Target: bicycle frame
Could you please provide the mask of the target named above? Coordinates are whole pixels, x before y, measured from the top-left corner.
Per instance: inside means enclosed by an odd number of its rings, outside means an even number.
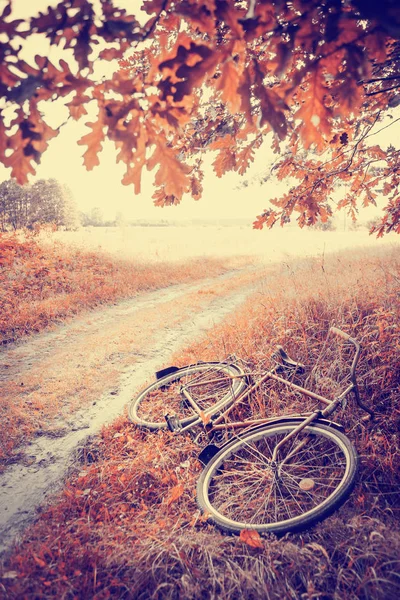
[[[184,427],[178,429],[179,433],[185,433],[197,425],[203,425],[210,436],[218,430],[235,429],[250,429],[276,421],[276,419],[266,418],[221,424],[230,413],[236,405],[241,402],[262,385],[266,380],[271,379],[284,384],[297,391],[325,405],[324,410],[318,409],[310,414],[302,416],[298,426],[282,439],[273,450],[272,463],[276,462],[279,449],[287,442],[308,426],[317,420],[326,420],[337,408],[349,394],[353,392],[358,405],[373,417],[373,412],[361,402],[356,376],[356,369],[360,355],[361,347],[357,340],[335,327],[331,327],[327,336],[335,335],[354,345],[355,352],[350,369],[350,383],[343,392],[331,400],[278,375],[275,368],[263,374],[260,379],[244,391],[239,397],[234,399],[231,405],[215,419],[211,423],[211,415],[201,409],[187,390],[197,385],[201,385],[201,381],[195,380],[181,388],[181,392],[199,417]],[[307,437],[294,449],[291,455],[307,444]],[[224,379],[217,378],[213,380],[208,380],[208,384],[220,382]],[[231,379],[247,376],[245,375],[232,376]]]

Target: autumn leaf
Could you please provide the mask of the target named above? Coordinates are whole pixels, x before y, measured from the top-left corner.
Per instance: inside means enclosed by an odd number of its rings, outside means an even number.
[[[116,147],[122,148],[117,158],[117,162],[125,158],[124,162],[127,162],[127,170],[122,181],[122,185],[134,184],[135,194],[139,194],[141,189],[141,176],[142,170],[146,162],[146,155],[147,141],[148,137],[146,128],[138,123],[139,131],[135,131],[136,137],[133,137],[132,133],[129,129],[124,140],[116,141]],[[126,153],[130,154],[129,155],[127,160]]]
[[[264,226],[265,222],[265,219],[263,215],[259,215],[253,223],[253,229],[260,230],[262,230]]]
[[[85,103],[91,99],[87,96],[81,96],[78,92],[73,99],[65,105],[69,108],[70,116],[75,120],[79,120],[81,116],[87,114],[87,109],[86,111]]]
[[[154,200],[154,205],[160,207],[177,205],[181,201],[172,195],[166,195],[164,190],[162,186],[161,188],[157,189],[152,196]]]
[[[100,117],[98,120],[92,123],[89,122],[85,125],[93,130],[84,136],[78,141],[78,145],[87,145],[88,148],[83,155],[84,160],[84,164],[88,170],[92,170],[94,167],[99,165],[98,153],[102,150],[102,143],[105,137],[104,128],[104,123]]]
[[[148,170],[152,170],[154,167],[158,166],[155,178],[155,184],[164,186],[166,196],[174,196],[179,199],[182,197],[183,193],[187,192],[190,188],[190,179],[188,175],[192,168],[178,160],[173,149],[165,145],[160,138],[154,140],[155,142],[155,149],[147,164]]]
[[[254,160],[254,146],[252,142],[250,145],[240,151],[236,155],[236,169],[240,175],[244,174]]]
[[[244,529],[240,531],[239,539],[244,543],[253,548],[262,549],[264,547],[259,533],[255,530]]]
[[[210,423],[211,421],[211,416],[209,413],[207,414],[203,411],[201,410],[199,413],[200,418],[204,426]]]
[[[162,9],[164,7],[165,1],[163,0],[144,0],[143,3],[142,10],[146,12],[147,14],[151,15],[154,13],[159,13]]]
[[[309,82],[306,99],[303,100],[303,105],[294,113],[294,118],[301,121],[299,132],[303,140],[304,145],[307,148],[314,143],[319,151],[324,147],[325,138],[330,139],[332,110],[325,105],[324,101],[327,91],[319,74],[319,68],[315,67]]]
[[[213,163],[214,170],[218,177],[222,177],[222,175],[228,171],[235,169],[236,165],[236,158],[234,153],[229,149],[222,149],[216,158]]]
[[[30,174],[34,175],[36,172],[31,163],[32,161],[39,158],[37,153],[31,144],[25,144],[20,131],[19,131],[9,139],[10,146],[13,150],[9,155],[4,158],[3,162],[5,166],[11,168],[11,174],[21,186],[28,182],[28,175]]]
[[[252,81],[248,69],[244,69],[244,71],[241,77],[237,91],[239,95],[241,100],[240,107],[240,111],[246,115],[248,122],[252,122],[252,115],[251,92],[251,87]]]
[[[8,147],[8,140],[6,134],[6,128],[2,119],[0,121],[0,159],[2,162],[6,158],[6,154],[5,153]]]
[[[34,560],[38,565],[39,567],[44,568],[46,566],[46,562],[38,557],[37,555],[33,553],[32,555],[34,559]]]
[[[46,123],[37,107],[36,102],[30,101],[30,113],[29,118],[24,120],[21,124],[25,138],[31,139],[31,143],[35,150],[41,154],[47,149],[49,140],[58,135],[58,130],[52,128]]]
[[[278,218],[278,213],[271,209],[265,211],[262,215],[257,216],[256,220],[253,223],[253,229],[257,229],[259,230],[263,229],[264,225],[270,228],[275,224]]]
[[[198,176],[193,175],[190,180],[191,184],[191,193],[192,197],[196,200],[200,199],[202,195],[203,189],[200,177]]]
[[[173,487],[167,500],[166,501],[167,506],[169,506],[173,503],[175,502],[183,495],[184,491],[184,485],[181,483]]]
[[[242,103],[242,99],[238,92],[238,87],[240,79],[240,74],[235,62],[230,57],[223,65],[221,76],[217,79],[216,88],[221,91],[222,98],[229,108],[232,113],[236,113],[239,109]]]

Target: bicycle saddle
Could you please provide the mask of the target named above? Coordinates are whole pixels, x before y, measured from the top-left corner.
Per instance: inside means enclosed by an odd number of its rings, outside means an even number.
[[[274,355],[284,367],[291,370],[295,370],[297,373],[301,374],[305,373],[306,368],[304,364],[301,363],[290,358],[286,351],[284,350],[282,346],[278,345],[277,347],[277,351]]]

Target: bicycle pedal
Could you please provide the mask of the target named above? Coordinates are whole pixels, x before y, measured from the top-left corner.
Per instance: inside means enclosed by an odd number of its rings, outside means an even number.
[[[164,415],[168,428],[171,432],[177,432],[181,430],[182,428],[182,424],[177,415],[171,415],[165,414],[167,415]]]
[[[166,376],[176,372],[179,371],[179,368],[175,366],[171,366],[169,367],[155,372],[155,376],[157,380],[158,380]]]

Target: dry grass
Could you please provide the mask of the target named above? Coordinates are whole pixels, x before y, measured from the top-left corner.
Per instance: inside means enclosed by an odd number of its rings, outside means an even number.
[[[364,346],[359,372],[363,396],[377,413],[373,423],[360,420],[362,413],[353,403],[339,415],[362,458],[359,481],[346,504],[334,515],[308,531],[277,538],[271,535],[264,539],[263,549],[252,549],[236,537],[226,537],[204,522],[197,508],[194,488],[201,467],[196,459],[198,448],[190,438],[176,437],[168,433],[151,434],[136,428],[122,417],[80,453],[78,467],[57,502],[47,509],[5,566],[2,587],[5,598],[143,598],[178,599],[251,598],[307,600],[393,600],[400,595],[398,502],[399,496],[398,397],[400,377],[399,312],[400,262],[398,253],[389,253],[332,257],[327,261],[303,261],[269,273],[263,290],[207,338],[175,356],[181,362],[221,358],[234,351],[254,370],[266,367],[275,343],[282,343],[292,355],[311,365],[321,349],[329,326],[335,324],[358,338]],[[255,396],[250,406],[251,413],[295,412],[298,407],[299,398],[289,396],[284,404],[282,393],[266,388]],[[329,377],[331,361],[330,355],[321,366]]]
[[[0,472],[7,464],[21,460],[21,447],[37,435],[60,436],[68,428],[78,409],[96,402],[103,395],[119,388],[122,373],[130,368],[154,346],[159,345],[166,329],[178,326],[192,315],[205,310],[219,296],[227,296],[253,282],[255,275],[253,271],[243,270],[219,282],[218,288],[203,279],[200,290],[188,288],[183,293],[142,306],[140,310],[128,314],[123,308],[111,307],[86,314],[80,319],[73,320],[63,328],[57,328],[54,333],[35,337],[23,344],[10,346],[0,359],[2,374],[0,380],[0,418],[2,426],[0,432]],[[174,273],[175,278],[217,274],[220,270],[243,264],[240,260],[223,265],[216,261],[211,265],[207,260],[195,272],[196,262]],[[170,267],[164,265],[164,271],[143,272],[142,286],[149,285],[148,280],[161,274],[158,284],[166,284],[165,277],[170,274],[169,282],[173,281]],[[80,276],[90,278],[92,271],[84,273],[84,262]],[[136,265],[127,262],[126,268],[135,273]],[[101,256],[94,256],[94,260],[100,265]],[[119,263],[109,263],[118,271]],[[129,293],[121,288],[120,293]],[[123,286],[122,280],[116,284]],[[101,284],[97,292],[101,294]]]
[[[214,276],[249,263],[249,258],[216,259],[206,258],[170,263],[166,262],[148,263],[142,261],[122,260],[97,252],[86,252],[60,243],[42,244],[31,235],[22,239],[14,234],[0,234],[0,302],[2,309],[0,316],[0,344],[13,342],[22,337],[42,330],[53,323],[61,321],[86,309],[178,283],[188,282]]]

